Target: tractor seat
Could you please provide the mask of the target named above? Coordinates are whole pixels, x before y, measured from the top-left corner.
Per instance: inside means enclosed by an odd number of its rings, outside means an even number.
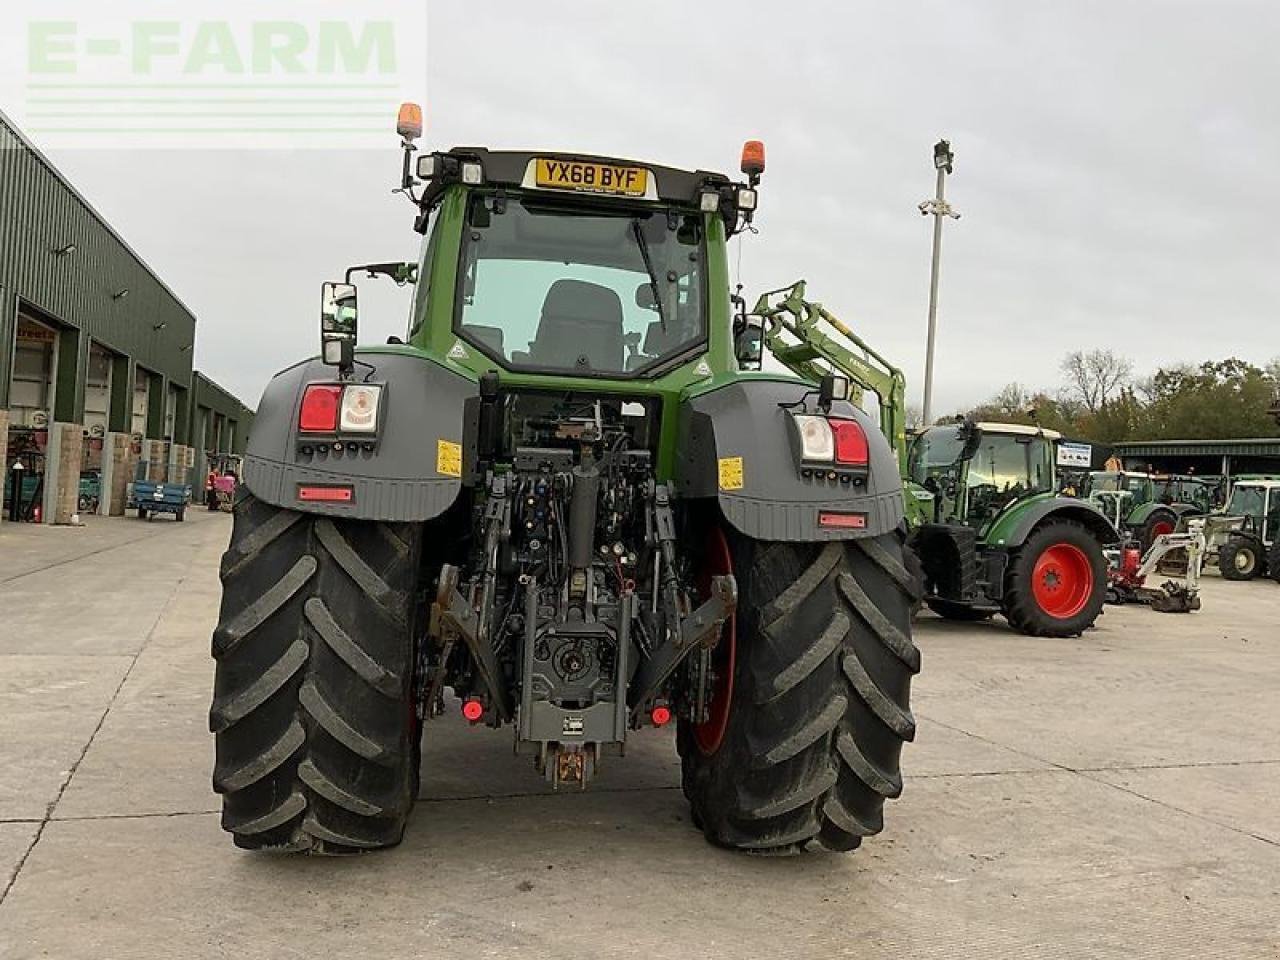
[[[544,302],[535,338],[531,344],[530,357],[532,362],[561,368],[583,366],[596,370],[620,371],[624,369],[623,309],[618,294],[607,287],[579,280],[561,279],[551,285]]]
[[[473,341],[488,347],[496,352],[501,356],[505,356],[504,343],[504,332],[502,327],[474,324],[462,324],[462,331],[470,336]]]

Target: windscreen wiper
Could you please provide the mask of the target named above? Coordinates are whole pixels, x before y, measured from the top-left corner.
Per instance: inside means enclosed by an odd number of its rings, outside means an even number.
[[[657,276],[654,269],[650,255],[647,241],[644,235],[640,220],[637,216],[631,219],[632,228],[645,268],[650,280],[660,323],[660,328],[665,335],[667,329],[665,313],[663,303],[665,298],[659,288]]]

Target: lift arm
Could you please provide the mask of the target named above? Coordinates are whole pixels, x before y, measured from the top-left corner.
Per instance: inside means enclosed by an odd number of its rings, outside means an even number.
[[[762,339],[775,358],[796,374],[816,383],[827,373],[837,373],[851,380],[851,400],[860,405],[864,391],[870,391],[878,397],[881,429],[898,456],[903,475],[907,467],[905,378],[902,372],[874,350],[841,321],[820,304],[805,299],[805,280],[799,280],[791,286],[765,292],[760,296],[752,313],[762,319]],[[823,325],[834,331],[835,337],[823,329]]]

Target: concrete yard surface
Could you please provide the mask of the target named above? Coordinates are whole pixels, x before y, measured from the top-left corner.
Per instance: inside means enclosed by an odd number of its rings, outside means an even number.
[[[925,666],[913,689],[919,735],[904,753],[905,793],[886,809],[886,830],[852,856],[816,852],[789,858],[758,858],[711,848],[689,823],[670,731],[637,733],[625,759],[608,759],[586,793],[552,794],[525,760],[512,757],[510,730],[469,729],[454,712],[427,727],[421,797],[401,847],[348,860],[256,855],[237,850],[219,826],[218,799],[209,787],[213,747],[206,720],[213,670],[208,644],[219,601],[217,567],[231,518],[192,509],[185,523],[90,518],[83,529],[0,524],[0,960],[264,957],[784,958],[879,957],[1277,958],[1280,944],[1280,584],[1206,579],[1201,613],[1165,616],[1140,607],[1108,607],[1097,628],[1074,640],[1017,637],[1000,622],[956,625],[925,615],[916,626]]]

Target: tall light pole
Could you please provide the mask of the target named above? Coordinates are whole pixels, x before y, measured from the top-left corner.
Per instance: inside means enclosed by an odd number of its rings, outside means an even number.
[[[948,140],[941,140],[934,145],[933,158],[937,173],[935,199],[919,203],[918,208],[922,215],[933,215],[935,219],[933,237],[926,361],[923,404],[923,426],[929,426],[932,422],[932,403],[934,358],[936,331],[936,317],[943,217],[959,219],[960,214],[952,209],[945,199],[945,177],[952,172],[954,156]]]

